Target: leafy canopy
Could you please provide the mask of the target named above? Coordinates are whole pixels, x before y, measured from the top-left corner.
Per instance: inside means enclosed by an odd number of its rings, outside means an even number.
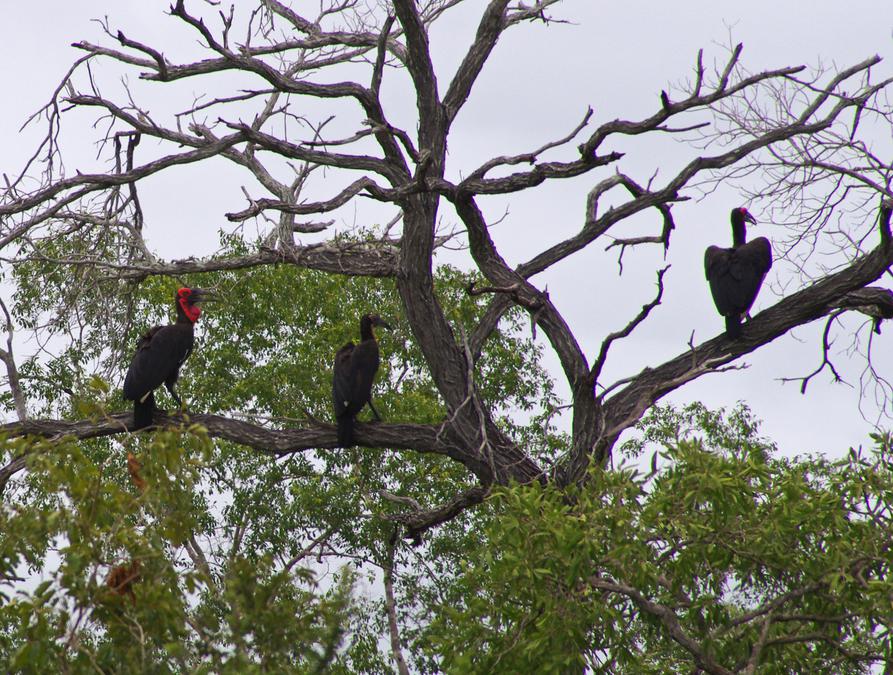
[[[567,492],[534,484],[495,490],[482,534],[487,546],[468,548],[449,601],[440,605],[430,628],[430,652],[440,657],[447,672],[625,672],[648,673],[684,672],[692,667],[693,653],[674,639],[672,627],[698,644],[709,659],[735,672],[754,662],[762,673],[866,673],[874,660],[891,659],[893,592],[891,540],[893,497],[893,453],[890,435],[875,435],[873,449],[853,451],[843,460],[780,456],[743,404],[728,414],[695,403],[682,409],[655,407],[639,425],[640,436],[623,447],[633,459],[653,449],[655,470],[645,473],[632,462],[611,470],[592,469],[587,486]]]

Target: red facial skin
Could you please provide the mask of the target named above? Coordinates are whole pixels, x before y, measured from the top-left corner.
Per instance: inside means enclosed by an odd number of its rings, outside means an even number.
[[[195,305],[190,305],[188,301],[192,293],[191,289],[187,288],[182,288],[178,290],[178,303],[186,315],[192,323],[197,322],[201,312],[200,308]]]

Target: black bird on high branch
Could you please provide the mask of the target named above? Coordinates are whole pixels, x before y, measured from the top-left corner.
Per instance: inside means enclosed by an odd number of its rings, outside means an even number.
[[[151,425],[155,408],[154,390],[164,384],[177,405],[182,408],[182,400],[175,390],[180,368],[192,352],[194,345],[194,327],[201,313],[199,302],[214,299],[213,293],[205,289],[184,287],[178,290],[175,297],[177,320],[174,324],[163,326],[154,326],[141,337],[125,378],[123,389],[124,398],[134,402],[134,431]]]
[[[376,420],[382,420],[371,402],[371,392],[374,379],[379,366],[379,350],[373,328],[377,326],[391,329],[390,325],[377,314],[364,314],[360,321],[360,343],[356,345],[350,341],[340,348],[336,354],[333,367],[333,401],[337,427],[338,442],[341,447],[350,447],[354,445],[354,428],[356,415],[368,404]]]
[[[755,218],[743,206],[731,210],[733,245],[729,248],[711,246],[706,249],[704,261],[706,274],[716,308],[725,319],[727,336],[731,339],[740,338],[742,317],[748,312],[756,297],[763,281],[772,264],[772,252],[769,240],[762,236],[747,243],[745,222],[756,224]]]

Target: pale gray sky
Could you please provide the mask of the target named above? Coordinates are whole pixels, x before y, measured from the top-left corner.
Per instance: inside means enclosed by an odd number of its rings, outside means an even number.
[[[876,53],[885,58],[878,73],[893,74],[893,14],[887,1],[853,3],[711,2],[659,3],[640,1],[617,3],[570,0],[551,13],[573,24],[517,26],[498,44],[453,132],[449,148],[450,175],[468,173],[487,157],[531,150],[572,130],[589,105],[595,109],[594,125],[616,117],[640,120],[659,107],[658,93],[691,75],[697,49],[704,47],[706,64],[725,59],[728,43],[744,42],[743,64],[751,71],[799,64],[848,66]],[[111,43],[90,19],[108,16],[111,26],[138,40],[158,46],[175,61],[196,52],[195,38],[164,13],[170,3],[81,0],[74,2],[4,3],[0,42],[3,46],[2,92],[3,172],[14,173],[34,148],[35,134],[16,132],[27,116],[45,102],[72,61],[83,53],[68,46],[76,40]],[[706,376],[670,397],[678,402],[700,399],[714,408],[744,399],[764,422],[763,430],[787,452],[824,451],[835,454],[866,440],[872,426],[860,417],[858,390],[829,383],[829,373],[818,375],[802,397],[796,384],[782,385],[776,377],[806,375],[820,362],[819,322],[781,339],[743,360],[751,366],[745,372]],[[703,277],[702,258],[706,245],[729,242],[728,210],[740,201],[733,191],[721,190],[701,200],[677,205],[665,302],[633,337],[615,346],[605,381],[631,374],[683,352],[693,329],[699,342],[723,329]],[[604,335],[623,326],[654,293],[654,271],[664,263],[658,249],[628,251],[623,276],[617,277],[616,254],[606,255],[601,241],[534,281],[546,286],[592,360]],[[166,258],[207,254],[215,245],[217,228],[228,225],[222,214],[245,206],[239,187],[246,179],[218,165],[176,170],[147,181],[141,193],[151,245]],[[509,213],[493,231],[505,257],[514,264],[580,228],[587,191],[605,174],[595,174],[542,187],[531,194],[480,201],[489,214]],[[475,31],[471,18],[484,3],[472,2],[450,14],[431,36],[442,90]],[[692,157],[691,148],[672,142],[637,146],[619,165],[644,183],[657,168],[672,169]],[[80,150],[68,163],[68,170],[97,168],[86,130],[73,118],[66,120],[65,140]],[[387,103],[413,111],[393,73],[385,73]],[[369,203],[369,210],[343,210],[340,225],[346,227],[381,216]],[[835,361],[850,382],[857,384],[862,361],[837,353]],[[631,223],[626,234],[653,234],[657,214],[644,214]],[[198,79],[183,83],[176,103],[161,97],[154,103],[160,111],[189,100],[189,87],[204,86]],[[891,351],[893,322],[874,345],[878,354]],[[754,309],[766,308],[777,299],[765,286]],[[135,84],[147,96],[157,96],[163,86]],[[764,222],[757,231],[771,239],[780,233]],[[787,269],[779,263],[769,277],[784,280]],[[218,86],[234,89],[240,83],[219,79]],[[878,361],[891,376],[891,358]],[[869,417],[877,412],[871,401],[864,401]],[[236,2],[237,10],[254,3]],[[841,339],[837,351],[850,343]]]

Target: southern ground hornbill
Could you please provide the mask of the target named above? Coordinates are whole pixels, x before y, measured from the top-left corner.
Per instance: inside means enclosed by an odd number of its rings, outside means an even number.
[[[706,275],[717,310],[725,319],[727,336],[733,340],[741,335],[741,320],[753,304],[764,278],[772,264],[772,254],[770,242],[763,236],[746,243],[746,221],[756,225],[756,219],[742,206],[731,210],[733,245],[730,249],[713,246],[707,248],[704,259]]]
[[[373,330],[374,326],[391,327],[376,314],[365,314],[360,321],[360,330],[361,342],[356,346],[351,340],[337,351],[333,368],[333,400],[337,426],[338,442],[341,447],[350,447],[354,445],[354,427],[356,415],[368,404],[377,421],[381,419],[371,401],[372,382],[379,367],[379,351]]]
[[[164,384],[178,406],[182,408],[182,401],[175,390],[180,368],[192,352],[194,344],[194,326],[200,315],[199,303],[211,298],[211,293],[203,289],[183,287],[177,291],[175,302],[178,320],[172,325],[151,327],[140,339],[123,384],[123,394],[125,399],[134,401],[134,431],[151,425],[155,409],[154,390]]]

